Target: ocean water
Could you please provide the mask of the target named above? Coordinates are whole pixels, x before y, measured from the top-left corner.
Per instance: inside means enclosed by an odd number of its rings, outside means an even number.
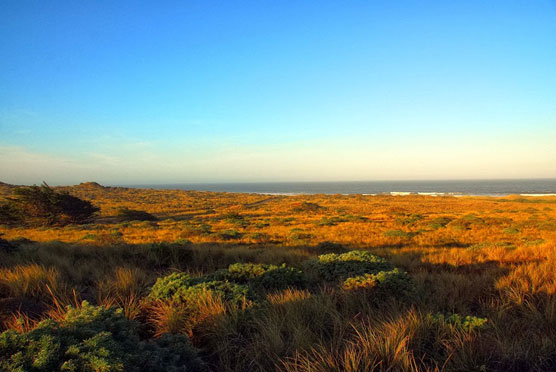
[[[386,194],[399,195],[412,194],[435,195],[469,195],[502,196],[512,194],[517,194],[537,196],[546,195],[556,195],[556,179],[524,179],[520,180],[466,180],[434,181],[372,181],[350,182],[277,182],[255,183],[210,183],[188,184],[163,184],[133,185],[133,187],[166,189],[174,189],[242,193],[279,194],[284,195],[309,194]]]

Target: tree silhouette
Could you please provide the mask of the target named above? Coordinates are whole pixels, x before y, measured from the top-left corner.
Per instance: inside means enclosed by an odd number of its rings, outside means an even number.
[[[12,211],[12,215],[17,217],[22,223],[33,225],[63,225],[71,223],[83,223],[90,219],[94,214],[99,211],[99,208],[92,205],[90,201],[83,200],[71,195],[67,192],[57,192],[50,187],[45,182],[41,186],[19,187],[12,192],[12,197],[8,198],[7,207]]]

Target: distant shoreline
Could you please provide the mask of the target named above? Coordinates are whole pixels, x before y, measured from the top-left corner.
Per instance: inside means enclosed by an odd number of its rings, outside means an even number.
[[[350,195],[354,194],[367,195],[392,195],[396,196],[411,195],[436,196],[489,196],[498,197],[512,195],[539,197],[548,196],[556,196],[556,179],[534,179],[530,180],[487,180],[411,181],[329,182],[277,182],[243,183],[153,184],[129,185],[117,185],[123,187],[201,191],[240,193],[248,193],[268,195],[303,195],[326,194],[330,195],[337,194]]]

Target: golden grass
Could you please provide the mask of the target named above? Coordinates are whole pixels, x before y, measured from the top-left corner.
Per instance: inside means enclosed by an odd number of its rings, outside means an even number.
[[[508,197],[504,198],[464,197],[329,195],[277,196],[112,188],[78,187],[67,190],[102,207],[102,214],[94,224],[46,229],[0,226],[0,232],[8,240],[24,237],[36,243],[21,243],[15,254],[0,253],[0,288],[2,297],[32,297],[51,304],[59,303],[60,309],[82,297],[105,306],[121,306],[128,317],[146,322],[157,336],[165,332],[187,333],[215,371],[348,371],[521,370],[556,370],[556,202],[556,198]],[[199,274],[211,272],[237,262],[284,263],[302,268],[303,262],[319,254],[318,243],[333,242],[352,249],[367,249],[406,270],[414,279],[418,294],[412,309],[396,303],[373,307],[363,298],[326,287],[310,291],[293,289],[268,294],[265,307],[230,311],[218,297],[207,294],[187,306],[169,302],[146,302],[144,296],[157,277],[178,270]],[[435,327],[426,321],[426,314],[437,312],[471,314],[489,318],[489,328],[477,336]],[[158,216],[159,222],[121,222],[114,216],[120,207],[147,211]],[[7,325],[22,331],[35,324],[22,312]],[[306,201],[322,207],[305,211],[298,208]],[[67,296],[66,285],[77,294]],[[442,353],[434,354],[430,342]],[[222,233],[233,229],[237,234]]]
[[[18,265],[12,268],[8,268],[0,269],[0,286],[5,295],[15,297],[27,297],[44,298],[48,297],[50,292],[48,287],[55,292],[58,289],[60,280],[58,271],[54,268],[50,267],[49,268],[36,264],[30,264],[28,265]]]

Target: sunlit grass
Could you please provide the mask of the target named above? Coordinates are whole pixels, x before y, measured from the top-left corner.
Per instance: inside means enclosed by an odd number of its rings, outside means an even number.
[[[284,371],[445,370],[553,370],[556,341],[556,198],[515,198],[333,195],[305,195],[292,197],[158,190],[75,188],[72,192],[101,206],[101,217],[91,224],[46,228],[0,226],[0,233],[17,247],[13,253],[0,251],[0,301],[16,301],[21,297],[49,305],[43,315],[30,314],[24,306],[7,307],[1,315],[4,327],[24,332],[33,328],[41,316],[57,319],[65,314],[65,305],[79,306],[82,298],[105,307],[121,307],[126,317],[141,323],[147,336],[161,337],[166,333],[186,334],[201,351],[213,371]],[[147,300],[146,295],[157,278],[178,270],[195,276],[208,275],[237,262],[283,264],[306,270],[306,261],[322,253],[364,248],[408,272],[413,280],[416,294],[411,303],[372,300],[373,291],[347,291],[321,284],[264,293],[261,304],[233,309],[209,290],[187,303]],[[432,322],[430,316],[436,313],[473,315],[489,319],[485,330],[471,333]],[[157,221],[121,221],[116,215],[123,207],[155,214]]]

